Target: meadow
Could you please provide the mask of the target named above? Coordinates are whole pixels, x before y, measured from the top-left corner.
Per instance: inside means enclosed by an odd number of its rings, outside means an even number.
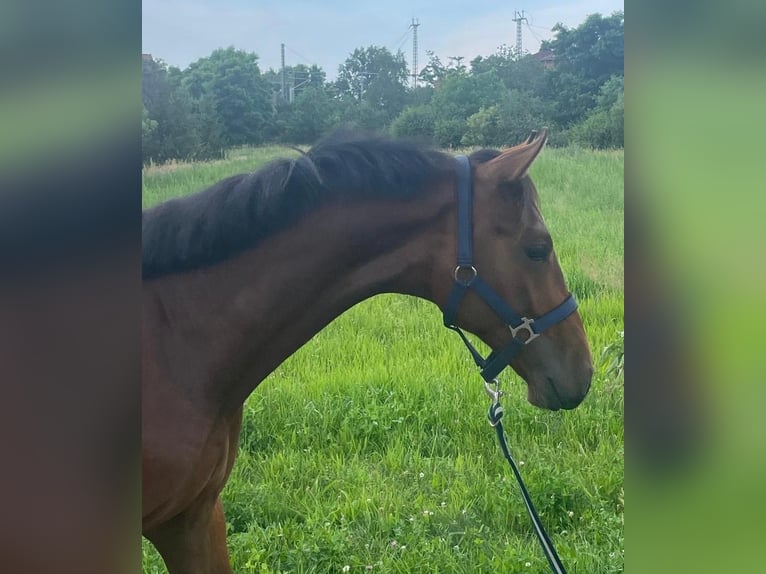
[[[542,573],[548,570],[516,485],[485,416],[489,403],[482,381],[458,337],[442,327],[440,311],[429,302],[406,296],[382,295],[359,304],[333,322],[271,374],[246,401],[238,460],[222,496],[227,518],[229,546],[234,572],[253,573]],[[570,574],[616,573],[624,570],[623,406],[625,384],[620,366],[623,328],[623,152],[545,148],[530,172],[540,194],[542,209],[570,289],[578,299],[596,368],[590,395],[575,411],[544,412],[527,403],[524,383],[508,369],[502,375],[507,439],[543,521]],[[223,161],[146,167],[143,174],[144,207],[198,190],[232,174],[256,169],[274,158],[295,155],[295,151],[275,146],[231,151]],[[154,548],[143,540],[143,573],[167,572]]]

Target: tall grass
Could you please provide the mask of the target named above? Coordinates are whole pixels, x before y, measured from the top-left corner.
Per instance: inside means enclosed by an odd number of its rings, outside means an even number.
[[[329,325],[269,376],[246,402],[239,457],[223,495],[233,567],[236,572],[271,573],[391,572],[396,573],[546,572],[547,565],[539,549],[516,486],[486,421],[487,400],[481,380],[458,338],[441,326],[440,312],[433,304],[409,297],[386,294],[361,303]],[[623,153],[547,148],[531,169],[569,286],[577,297],[597,368],[590,394],[578,410],[552,413],[528,405],[523,384],[515,375],[504,373],[506,425],[509,442],[547,529],[570,573],[623,572],[623,377],[612,350],[622,348],[623,312]],[[243,151],[223,162],[145,168],[143,201],[148,205],[201,188],[237,171],[251,170],[276,157],[296,152],[271,147]],[[144,573],[166,572],[157,553],[144,541]]]

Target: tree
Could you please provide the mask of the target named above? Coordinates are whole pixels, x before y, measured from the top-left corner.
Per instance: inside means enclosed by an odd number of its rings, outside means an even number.
[[[596,104],[596,99],[601,86],[614,75],[624,76],[624,13],[619,11],[606,18],[598,14],[589,15],[584,23],[572,30],[558,23],[553,29],[556,34],[555,39],[543,43],[542,48],[551,50],[555,57],[555,68],[547,77],[549,81],[547,90],[551,98],[557,102],[554,112],[554,119],[561,125],[570,125],[582,119]]]
[[[456,73],[447,75],[441,86],[433,96],[432,103],[440,117],[450,116],[465,119],[484,107],[488,107],[501,101],[506,91],[502,83],[494,71],[478,74]]]
[[[427,65],[422,69],[418,75],[419,81],[432,88],[438,87],[448,73],[448,68],[444,66],[438,57],[433,51],[425,50],[429,60]]]
[[[284,136],[286,140],[293,143],[312,144],[328,131],[337,121],[338,114],[335,102],[327,92],[322,87],[308,86],[301,91],[292,104],[287,107],[286,122]]]
[[[599,94],[597,97],[597,107],[599,108],[606,109],[611,107],[624,97],[624,76],[618,75],[613,76],[600,87]]]
[[[149,113],[145,106],[142,106],[142,149],[146,149],[152,145],[153,139],[153,134],[157,128],[158,122],[150,118]]]
[[[326,74],[322,68],[317,65],[311,65],[310,67],[303,65],[299,65],[294,67],[294,73],[299,84],[310,86],[314,88],[323,88],[326,80]],[[300,86],[296,85],[296,89]]]
[[[437,144],[452,147],[459,146],[466,131],[466,121],[468,117],[476,113],[481,109],[489,107],[500,102],[504,96],[506,90],[494,71],[478,74],[470,74],[457,68],[454,72],[447,74],[433,97],[431,104],[435,114],[434,135]]]
[[[478,74],[494,71],[508,90],[514,89],[540,97],[544,93],[545,85],[545,69],[542,62],[532,55],[526,55],[517,59],[510,48],[504,45],[499,48],[497,52],[487,57],[477,56],[471,63],[471,73]]]
[[[163,162],[173,158],[185,159],[193,157],[199,142],[199,136],[195,129],[191,101],[188,94],[179,83],[179,70],[168,66],[160,60],[149,59],[142,61],[142,158],[145,163],[150,161]]]
[[[198,113],[203,110],[216,116],[222,130],[223,144],[227,146],[262,143],[266,138],[272,120],[273,110],[271,88],[261,75],[256,54],[230,48],[216,50],[208,57],[197,60],[184,72],[184,83],[191,95],[198,104]]]
[[[503,115],[498,104],[483,108],[466,119],[466,130],[461,139],[462,144],[468,146],[479,146],[483,147],[492,146],[501,146],[503,137]]]
[[[557,71],[572,73],[594,81],[600,86],[614,75],[624,75],[624,12],[619,11],[606,18],[599,14],[590,14],[578,28],[570,29],[561,24],[554,25],[555,39],[543,43],[542,49],[549,49],[554,53]]]
[[[450,117],[438,117],[435,122],[434,127],[434,140],[439,146],[452,148],[460,146],[467,129],[466,118]]]
[[[286,66],[284,71],[287,88],[292,94],[285,94],[285,99],[293,100],[305,89],[309,87],[320,88],[324,87],[326,78],[326,74],[322,68],[316,65],[308,66],[302,64],[298,64],[294,66]],[[282,69],[277,71],[270,69],[262,74],[264,82],[271,86],[272,92],[281,93],[282,75]]]
[[[579,144],[600,149],[624,147],[624,78],[620,76],[614,76],[602,86],[597,99],[597,104],[594,110],[581,122],[572,128],[569,135],[572,141]]]
[[[195,148],[194,159],[208,159],[221,157],[228,144],[228,140],[226,136],[226,129],[216,107],[216,102],[213,96],[204,95],[196,101],[193,117],[193,127],[198,135],[198,142]]]
[[[483,108],[468,118],[466,122],[466,131],[461,141],[462,145],[475,146],[507,147],[523,141],[532,130],[538,129],[546,124],[545,119],[549,112],[550,105],[527,93],[517,90],[509,90],[500,102],[487,108]]]
[[[359,123],[364,127],[381,129],[388,125],[402,110],[407,102],[407,91],[408,71],[404,57],[401,51],[394,56],[387,48],[371,46],[366,48],[357,48],[340,67],[338,77],[334,85],[340,100],[348,105],[344,115],[344,119]]]
[[[392,124],[391,129],[392,134],[397,137],[405,137],[432,140],[434,135],[435,125],[435,116],[431,107],[426,105],[408,107],[396,118]]]

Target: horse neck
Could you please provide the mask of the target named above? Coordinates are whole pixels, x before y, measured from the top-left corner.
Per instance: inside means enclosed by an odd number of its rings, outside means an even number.
[[[451,257],[452,243],[450,237],[454,223],[454,193],[449,186],[438,186],[414,201],[364,201],[321,208],[288,230],[274,236],[258,246],[216,266],[151,282],[147,286],[151,306],[166,320],[154,322],[158,336],[165,338],[167,376],[186,388],[187,394],[221,412],[238,408],[257,385],[284,360],[341,313],[362,300],[379,293],[390,292],[410,294],[434,300],[431,277],[439,256]]]

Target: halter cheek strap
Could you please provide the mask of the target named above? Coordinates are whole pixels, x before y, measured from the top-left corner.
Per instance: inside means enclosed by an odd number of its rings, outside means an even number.
[[[562,321],[577,309],[577,303],[571,294],[559,305],[542,316],[532,319],[522,316],[511,308],[495,290],[482,280],[473,264],[472,183],[470,162],[466,156],[457,156],[458,167],[457,190],[457,264],[454,271],[454,285],[443,310],[443,320],[446,327],[458,333],[481,371],[482,378],[487,382],[493,381],[498,375],[521,350],[551,326]],[[458,308],[470,288],[507,324],[513,338],[506,345],[485,358],[479,353],[456,323]],[[523,332],[527,333],[525,339],[518,336]]]
[[[467,157],[458,155],[457,206],[457,264],[454,271],[454,285],[442,312],[445,326],[459,334],[480,370],[485,383],[485,390],[493,399],[488,416],[491,425],[495,427],[503,454],[508,461],[520,486],[525,504],[551,570],[556,574],[567,574],[542,524],[516,465],[508,448],[501,419],[504,412],[498,400],[502,394],[496,377],[523,348],[534,340],[549,327],[563,320],[576,310],[577,303],[571,294],[558,306],[536,319],[530,319],[516,312],[485,282],[480,278],[473,262],[472,235],[472,184],[470,164]],[[506,345],[484,358],[475,348],[456,324],[458,308],[470,288],[506,323],[513,337]],[[523,330],[526,334],[525,339],[519,336]]]

